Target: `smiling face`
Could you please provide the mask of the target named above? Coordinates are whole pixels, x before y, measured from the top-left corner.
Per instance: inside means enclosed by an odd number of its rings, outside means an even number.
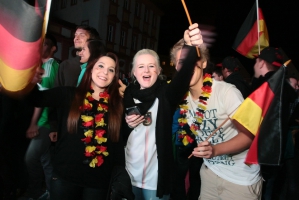
[[[155,57],[149,54],[140,54],[135,60],[133,71],[133,73],[137,80],[140,85],[140,89],[145,89],[150,87],[155,83],[157,79],[159,74],[160,74],[160,70],[156,62],[156,61]]]
[[[99,91],[102,92],[108,87],[113,80],[113,79],[115,75],[115,71],[116,65],[115,61],[111,58],[107,56],[102,56],[95,64],[91,72],[92,74],[92,86],[95,90],[97,87]]]
[[[82,49],[79,53],[80,58],[81,56],[80,61],[82,63],[86,63],[88,60],[90,56],[90,52],[88,46],[88,42],[85,42],[85,43],[82,48]]]
[[[90,37],[90,35],[86,30],[82,29],[81,30],[80,28],[76,30],[74,37],[74,45],[75,49],[81,49],[86,42]]]

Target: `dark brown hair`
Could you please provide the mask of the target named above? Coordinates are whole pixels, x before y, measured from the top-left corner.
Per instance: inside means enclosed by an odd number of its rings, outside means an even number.
[[[108,109],[108,128],[107,133],[109,138],[114,142],[118,141],[122,118],[123,110],[122,98],[121,98],[118,90],[119,86],[118,82],[119,76],[119,65],[117,56],[114,54],[109,52],[103,56],[109,57],[114,60],[116,64],[115,71],[115,75],[112,81],[108,87],[107,86],[107,91],[110,96],[108,104],[109,108]],[[75,96],[72,102],[68,118],[67,124],[68,132],[73,133],[77,131],[78,121],[81,114],[79,107],[83,105],[84,99],[88,90],[90,90],[91,82],[92,81],[91,72],[95,64],[101,57],[101,56],[93,60],[89,61],[84,75],[81,82],[77,88],[75,94]]]
[[[90,54],[89,58],[87,62],[89,62],[98,58],[100,58],[98,57],[106,54],[106,50],[104,45],[100,40],[92,39],[88,39],[87,42],[87,44]]]
[[[88,32],[90,37],[88,38],[91,39],[100,39],[98,31],[94,28],[90,26],[86,25],[80,25],[76,27],[76,31],[78,29],[82,29]]]

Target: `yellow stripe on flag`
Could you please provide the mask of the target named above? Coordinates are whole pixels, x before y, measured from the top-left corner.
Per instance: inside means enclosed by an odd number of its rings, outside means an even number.
[[[36,67],[38,66],[34,66],[25,70],[17,70],[10,67],[5,64],[1,58],[0,60],[0,64],[1,68],[0,73],[0,82],[5,89],[10,91],[15,92],[24,89],[28,84],[31,81],[32,77],[35,73]]]
[[[252,99],[248,98],[246,98],[242,104],[240,106],[232,117],[232,119],[234,119],[237,121],[247,129],[254,135],[256,135],[261,123],[263,119],[262,114],[262,110]]]
[[[269,38],[267,28],[264,20],[259,20],[259,28],[260,30],[259,41],[256,42],[252,48],[247,54],[246,57],[251,58],[255,58],[255,55],[259,55],[259,45],[260,47],[260,51],[261,51],[265,48],[269,46]]]

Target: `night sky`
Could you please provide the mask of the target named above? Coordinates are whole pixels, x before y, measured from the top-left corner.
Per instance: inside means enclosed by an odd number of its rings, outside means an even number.
[[[233,43],[238,31],[256,0],[242,0],[238,1],[234,0],[184,0],[189,11],[190,16],[193,23],[206,24],[214,27],[217,34],[214,44],[210,49],[211,60],[215,63],[219,63],[225,56],[237,56],[249,73],[252,74],[253,70],[254,60],[248,59],[236,52],[232,47]],[[295,4],[296,0],[263,0],[259,2],[259,7],[262,9],[269,34],[270,46],[277,47],[281,47],[292,61],[292,62],[299,71],[299,35],[296,30],[299,26],[299,15],[298,13],[299,7]],[[171,47],[183,36],[183,32],[189,25],[181,0],[156,0],[156,4],[163,10],[164,14],[161,20],[158,54],[168,55]]]

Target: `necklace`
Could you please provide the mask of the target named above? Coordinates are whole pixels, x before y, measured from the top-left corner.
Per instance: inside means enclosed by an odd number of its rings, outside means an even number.
[[[86,159],[82,162],[93,168],[98,167],[102,165],[104,161],[104,157],[108,156],[109,154],[107,150],[107,146],[104,146],[108,139],[105,137],[107,129],[107,124],[104,122],[107,117],[109,94],[105,91],[99,94],[99,101],[96,101],[92,96],[93,90],[88,91],[84,100],[83,106],[80,106],[80,110],[82,111],[81,117],[82,121],[82,125],[84,129],[85,138],[81,139],[85,145],[85,154]]]
[[[189,109],[188,105],[187,98],[189,94],[189,90],[185,95],[184,99],[179,106],[180,108],[180,116],[178,119],[179,126],[181,127],[178,131],[178,140],[184,144],[186,146],[189,144],[193,143],[194,140],[198,133],[197,131],[200,130],[200,126],[202,123],[204,117],[204,113],[207,107],[207,101],[209,98],[211,94],[212,90],[212,79],[210,74],[206,73],[203,78],[203,81],[202,92],[199,98],[199,103],[196,108],[195,115],[193,121],[193,122],[190,127],[184,127],[188,124],[187,123],[187,118],[186,120],[187,113]],[[192,131],[186,131],[187,128],[188,128]]]

